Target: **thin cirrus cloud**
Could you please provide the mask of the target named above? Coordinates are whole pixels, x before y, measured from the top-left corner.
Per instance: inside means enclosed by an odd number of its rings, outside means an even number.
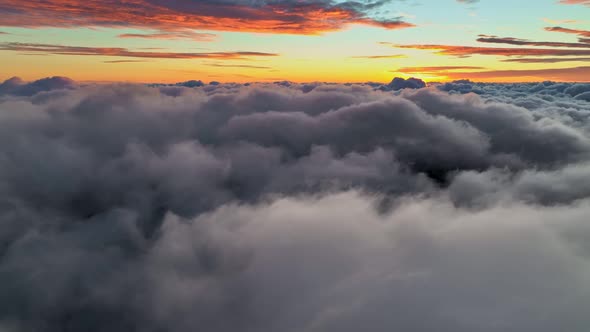
[[[552,24],[572,24],[580,22],[576,20],[566,19],[559,20],[547,18],[543,18],[542,20],[547,23]]]
[[[323,32],[339,30],[350,24],[361,24],[390,29],[408,28],[414,26],[398,17],[389,19],[378,19],[374,15],[385,2],[381,1],[372,2],[364,1],[340,3],[329,0],[317,0],[299,1],[295,0],[255,1],[232,0],[222,1],[185,1],[141,0],[118,1],[114,0],[94,1],[72,0],[4,0],[0,6],[0,12],[4,12],[0,19],[0,26],[29,27],[87,27],[91,26],[122,27],[145,27],[171,31],[182,29],[202,29],[222,31],[243,31],[269,33],[308,34],[319,34]]]
[[[216,40],[217,35],[209,33],[199,33],[188,30],[186,31],[174,31],[168,32],[146,33],[131,33],[121,34],[116,37],[121,38],[128,38],[151,39],[155,39],[174,40],[183,39],[197,41],[206,42],[210,42]]]
[[[590,57],[580,57],[578,58],[575,57],[571,58],[513,58],[500,60],[503,62],[507,62],[528,63],[547,63],[570,62],[590,62]]]
[[[357,56],[353,56],[350,58],[359,59],[390,59],[403,58],[407,58],[407,56],[403,54],[392,54],[390,55],[377,55]]]
[[[558,26],[554,27],[546,27],[545,29],[546,31],[557,32],[573,34],[577,35],[581,37],[590,37],[590,31],[586,30],[575,29],[565,28]]]
[[[229,60],[243,60],[258,57],[274,57],[279,55],[275,53],[255,52],[244,51],[232,52],[187,53],[183,52],[160,52],[134,51],[123,48],[88,47],[27,43],[0,43],[0,50],[7,51],[32,52],[42,54],[68,55],[79,56],[106,56],[163,59],[206,59]]]
[[[563,42],[532,41],[528,40],[510,37],[501,37],[485,35],[481,35],[477,40],[478,42],[487,43],[506,44],[510,45],[527,46],[557,47],[562,48],[590,48],[590,44],[582,42],[577,43]]]
[[[429,66],[427,67],[405,67],[397,69],[395,72],[404,73],[424,73],[428,74],[433,73],[437,73],[449,71],[464,70],[478,70],[485,69],[484,67],[474,66]]]
[[[561,49],[539,48],[514,48],[492,47],[481,47],[469,46],[451,45],[429,44],[398,44],[386,42],[379,42],[383,45],[388,45],[397,48],[407,49],[430,50],[436,51],[436,54],[443,55],[447,55],[461,57],[469,57],[473,55],[485,55],[508,56],[590,56],[590,50],[582,49]]]
[[[560,0],[559,3],[564,4],[568,4],[572,5],[577,4],[588,6],[590,6],[590,0]]]
[[[251,65],[241,64],[231,64],[211,63],[207,63],[203,64],[203,65],[211,67],[226,68],[236,68],[257,69],[272,69],[272,67],[266,66]]]
[[[149,62],[146,60],[110,60],[108,61],[103,61],[103,63],[110,63],[114,64],[123,63],[138,63]]]

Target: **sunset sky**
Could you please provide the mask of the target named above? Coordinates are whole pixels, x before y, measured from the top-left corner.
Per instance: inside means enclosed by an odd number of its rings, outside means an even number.
[[[362,0],[352,1],[330,0],[93,0],[0,0],[0,79],[18,76],[28,80],[57,75],[85,81],[175,82],[192,79],[231,82],[291,80],[298,82],[319,81],[342,82],[389,81],[394,77],[416,77],[428,81],[445,81],[465,78],[475,81],[504,82],[553,80],[558,81],[590,81],[590,0]]]

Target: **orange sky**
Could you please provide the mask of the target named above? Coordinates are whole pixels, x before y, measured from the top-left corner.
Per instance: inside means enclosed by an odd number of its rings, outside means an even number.
[[[470,1],[444,0],[381,1],[301,0],[259,1],[229,0],[181,0],[172,2],[163,0],[3,0],[0,6],[0,70],[6,77],[19,76],[28,79],[57,75],[92,81],[173,82],[191,79],[243,82],[277,80],[351,82],[368,81],[389,81],[393,76],[417,77],[432,81],[460,79],[503,82],[552,80],[559,81],[590,81],[590,2],[582,0]]]

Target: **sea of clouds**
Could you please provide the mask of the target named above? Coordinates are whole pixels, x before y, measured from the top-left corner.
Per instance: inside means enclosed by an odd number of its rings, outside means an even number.
[[[420,331],[425,332],[529,332],[584,331],[590,322],[590,83],[485,84],[461,81],[424,87],[418,80],[396,80],[389,84],[301,84],[282,82],[259,84],[205,84],[197,80],[174,85],[83,84],[59,76],[31,82],[12,79],[0,84],[0,332],[192,332],[358,332]]]

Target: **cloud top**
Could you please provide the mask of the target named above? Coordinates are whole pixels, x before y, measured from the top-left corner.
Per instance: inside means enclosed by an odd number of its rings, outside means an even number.
[[[396,86],[369,84],[302,84],[283,82],[260,84],[205,83],[197,80],[171,85],[81,84],[60,76],[32,82],[12,78],[0,86],[0,330],[20,332],[39,331],[239,331],[386,331],[397,330],[474,332],[580,330],[588,326],[590,255],[587,217],[590,212],[590,120],[587,84],[545,82],[530,84],[484,84],[464,80],[426,87],[418,80],[394,80]]]

